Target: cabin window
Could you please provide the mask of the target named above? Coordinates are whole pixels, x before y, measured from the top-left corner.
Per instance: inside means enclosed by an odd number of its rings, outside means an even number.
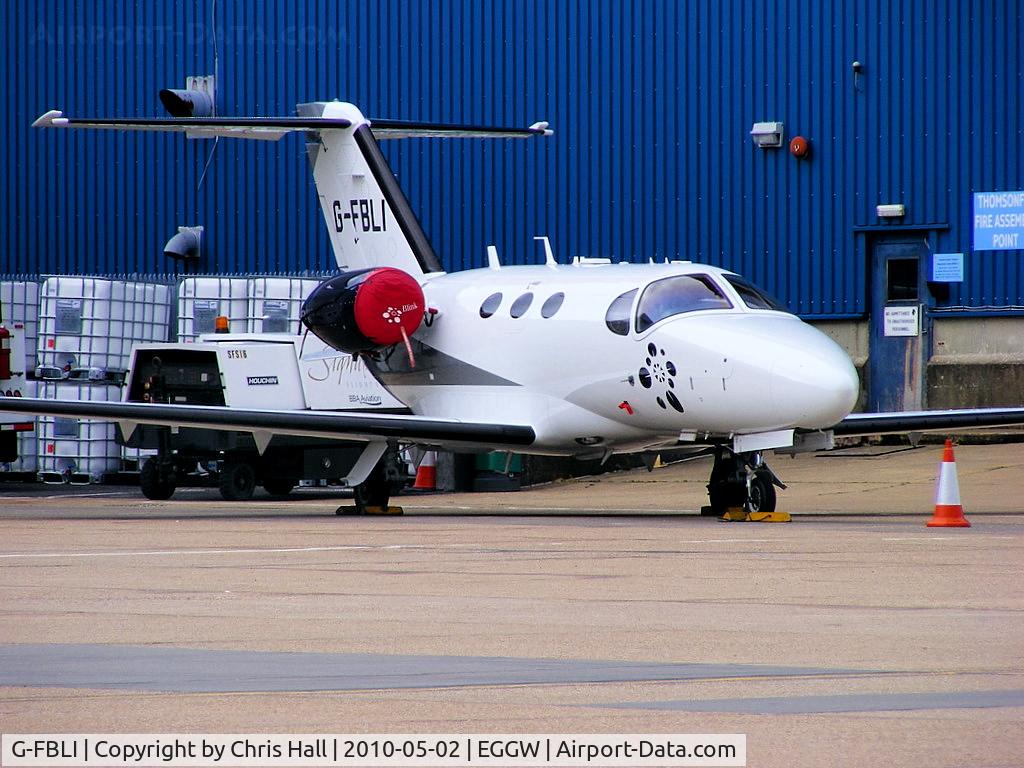
[[[607,311],[605,320],[608,328],[614,333],[621,335],[628,335],[629,331],[630,314],[633,302],[638,289],[634,289],[622,294],[613,300]]]
[[[563,292],[558,292],[546,299],[541,309],[541,314],[543,318],[550,318],[556,314],[562,306],[565,296]]]
[[[485,319],[490,317],[496,312],[500,305],[502,300],[502,295],[500,292],[490,295],[485,299],[480,308],[480,316]]]
[[[681,275],[658,280],[648,285],[641,296],[637,311],[637,332],[642,332],[665,318],[684,313],[704,310],[729,309],[732,305],[719,288],[707,275]]]
[[[735,289],[744,303],[748,308],[755,309],[781,311],[788,311],[784,306],[769,294],[748,281],[736,275],[724,275],[725,280]]]
[[[510,309],[510,315],[514,318],[518,318],[524,315],[531,305],[534,297],[534,294],[528,292],[521,295],[514,301]]]

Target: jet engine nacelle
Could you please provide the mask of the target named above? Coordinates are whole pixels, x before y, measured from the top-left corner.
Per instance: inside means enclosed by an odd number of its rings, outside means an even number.
[[[324,281],[308,296],[302,307],[301,320],[310,331],[333,348],[350,353],[368,352],[400,343],[417,329],[422,321],[425,310],[424,294],[417,280],[403,270],[387,267],[347,272]]]

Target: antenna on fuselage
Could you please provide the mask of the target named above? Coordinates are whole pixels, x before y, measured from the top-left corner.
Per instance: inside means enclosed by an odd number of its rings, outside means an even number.
[[[501,268],[496,245],[489,245],[486,250],[488,262],[488,266],[490,269],[497,270]]]
[[[545,265],[554,268],[558,266],[553,254],[553,251],[548,236],[535,236],[533,240],[543,242],[545,253]]]

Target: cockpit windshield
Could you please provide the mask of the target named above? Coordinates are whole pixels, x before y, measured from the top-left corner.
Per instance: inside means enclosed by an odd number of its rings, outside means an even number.
[[[637,332],[643,332],[661,320],[679,314],[703,310],[726,309],[732,308],[732,304],[722,291],[707,275],[694,274],[670,277],[653,282],[644,289],[637,308],[636,325]]]
[[[786,307],[764,291],[743,278],[733,274],[727,274],[723,277],[731,284],[747,307],[753,309],[770,310],[788,312]]]

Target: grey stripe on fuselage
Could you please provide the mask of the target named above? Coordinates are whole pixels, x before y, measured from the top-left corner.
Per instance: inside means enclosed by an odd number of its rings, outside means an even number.
[[[416,366],[411,368],[404,346],[400,345],[391,348],[381,360],[365,357],[368,367],[375,377],[386,386],[420,386],[435,385],[458,386],[522,386],[519,383],[509,380],[440,351],[413,339],[412,343]]]

